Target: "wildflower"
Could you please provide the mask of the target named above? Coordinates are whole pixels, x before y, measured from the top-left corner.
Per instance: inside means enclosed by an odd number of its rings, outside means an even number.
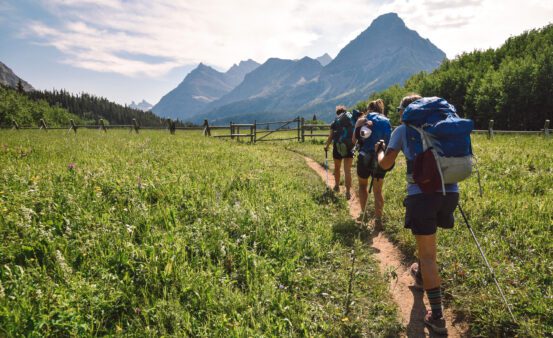
[[[72,270],[66,262],[66,261],[62,253],[58,250],[56,250],[55,256],[56,254],[56,259],[65,277],[66,277],[72,274]]]
[[[72,162],[70,163],[69,163],[67,167],[69,171],[74,171],[76,168],[76,164]]]

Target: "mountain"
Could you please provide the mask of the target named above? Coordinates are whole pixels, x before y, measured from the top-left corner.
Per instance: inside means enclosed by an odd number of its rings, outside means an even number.
[[[203,113],[194,117],[195,122],[204,119],[225,122],[231,120],[239,122],[246,116],[266,121],[268,115],[283,116],[298,115],[311,116],[315,113],[323,118],[330,118],[337,104],[352,105],[373,93],[395,84],[401,84],[412,75],[424,71],[431,71],[440,65],[447,55],[428,40],[421,38],[418,33],[406,27],[405,23],[394,13],[389,13],[376,18],[370,26],[341,50],[334,60],[324,66],[316,60],[306,58],[296,61],[289,60],[271,59],[245,77],[243,82],[226,95],[206,106]]]
[[[143,100],[139,103],[138,104],[133,101],[132,102],[130,105],[127,106],[130,108],[135,109],[143,111],[148,111],[152,109],[153,105],[144,100]]]
[[[191,118],[201,111],[205,106],[221,97],[242,82],[245,75],[255,69],[259,64],[251,59],[232,66],[226,73],[222,73],[206,65],[200,63],[197,68],[190,72],[180,84],[174,89],[163,97],[152,109],[153,112],[160,116],[176,119],[183,121]]]
[[[33,91],[34,89],[30,84],[20,78],[8,67],[4,63],[0,62],[0,84],[8,87],[17,88],[19,80],[21,81],[24,91]]]
[[[328,53],[325,53],[325,54],[315,59],[323,66],[323,67],[329,64],[332,60],[332,59]]]

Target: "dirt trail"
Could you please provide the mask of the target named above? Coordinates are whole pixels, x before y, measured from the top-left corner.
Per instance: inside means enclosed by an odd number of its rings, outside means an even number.
[[[424,326],[423,318],[426,312],[426,307],[430,308],[422,290],[419,290],[413,287],[413,279],[410,275],[405,259],[399,249],[394,246],[381,231],[377,236],[372,239],[372,245],[382,273],[393,269],[397,275],[397,279],[390,279],[390,292],[393,298],[400,310],[401,320],[406,329],[403,336],[410,337],[428,337],[439,336],[432,333]],[[451,310],[445,309],[445,316],[447,320],[448,337],[467,337],[468,325],[464,322],[457,322],[455,314]],[[357,193],[352,190],[352,198],[348,201],[350,214],[353,218],[357,218],[361,213],[361,209]],[[322,179],[326,181],[326,170],[319,164],[315,161],[307,157],[303,156],[309,167],[313,169]],[[334,187],[334,177],[329,170],[328,177],[330,187]],[[345,192],[345,187],[341,187],[341,191]]]

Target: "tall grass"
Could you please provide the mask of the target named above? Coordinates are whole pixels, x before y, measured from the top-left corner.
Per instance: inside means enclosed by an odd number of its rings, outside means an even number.
[[[325,336],[396,335],[401,328],[385,283],[378,274],[364,233],[351,222],[343,200],[323,198],[324,187],[319,177],[296,155],[275,145],[252,145],[201,137],[199,133],[142,132],[137,135],[122,131],[99,132],[80,130],[76,136],[65,132],[3,131],[0,136],[0,336],[79,336],[123,334],[161,336]],[[356,248],[357,264],[349,314],[345,314],[352,248]]]
[[[517,322],[513,323],[507,311],[471,237],[458,211],[456,225],[452,231],[438,231],[439,251],[438,256],[448,304],[467,315],[473,335],[553,336],[553,138],[538,136],[496,135],[491,141],[482,135],[474,135],[473,146],[482,180],[484,195],[480,198],[476,174],[460,184],[461,195],[460,201],[477,235],[513,309]],[[384,187],[386,232],[408,255],[415,255],[414,239],[409,230],[403,228],[404,207],[402,203],[405,196],[405,162],[401,154],[395,169],[386,176]],[[321,163],[325,160],[321,140],[303,144],[289,143],[288,147],[312,156]],[[356,178],[353,185],[357,186]],[[353,171],[355,176],[355,162]]]

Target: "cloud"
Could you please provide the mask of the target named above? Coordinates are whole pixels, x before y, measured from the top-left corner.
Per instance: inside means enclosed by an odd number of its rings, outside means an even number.
[[[252,58],[261,63],[270,57],[299,58],[306,55],[316,57],[326,52],[333,55],[369,26],[378,15],[395,11],[406,23],[408,27],[417,31],[422,36],[429,39],[451,57],[461,52],[498,45],[511,35],[547,23],[553,15],[553,2],[527,0],[524,7],[516,0],[372,0],[349,0],[338,3],[334,0],[283,0],[276,2],[269,0],[190,0],[184,1],[162,0],[42,0],[42,7],[55,19],[46,21],[30,21],[25,24],[27,37],[38,43],[56,48],[64,55],[62,62],[81,68],[136,77],[161,77],[177,67],[203,62],[224,70],[240,60]],[[5,2],[0,0],[0,10]]]
[[[268,57],[296,58],[312,52],[314,57],[325,52],[337,53],[339,47],[334,47],[329,51],[328,46],[342,46],[360,32],[359,28],[370,23],[368,18],[375,7],[362,0],[354,0],[337,7],[333,0],[312,1],[308,4],[295,0],[281,0],[277,4],[270,0],[251,1],[247,0],[226,1],[220,0],[191,0],[184,2],[165,0],[161,1],[85,0],[56,0],[43,2],[44,8],[57,17],[57,23],[31,22],[28,26],[28,33],[38,36],[37,42],[57,48],[65,55],[64,63],[97,71],[114,72],[131,76],[160,76],[180,65],[204,62],[224,69],[241,60],[251,58],[263,63]],[[123,56],[129,54],[152,56],[141,61]],[[152,58],[162,59],[166,62],[151,62]]]

